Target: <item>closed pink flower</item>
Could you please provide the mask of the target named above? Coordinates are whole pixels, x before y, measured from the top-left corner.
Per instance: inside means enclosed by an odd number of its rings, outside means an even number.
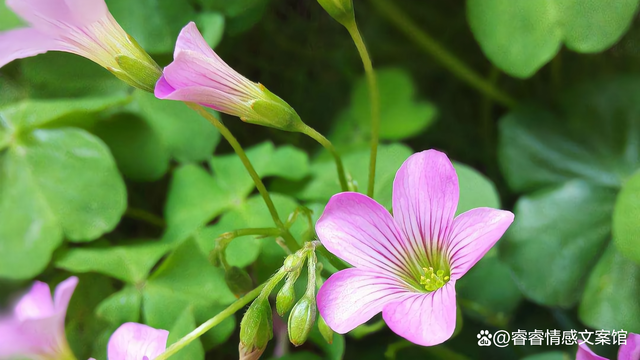
[[[92,60],[108,70],[125,82],[148,91],[153,91],[154,85],[161,73],[160,68],[121,27],[109,12],[104,0],[6,0],[7,6],[28,23],[29,27],[15,29],[0,33],[0,68],[13,60],[29,57],[49,51],[62,51],[76,54]]]
[[[455,284],[501,237],[515,218],[511,212],[487,208],[476,208],[454,217],[458,203],[459,193],[458,179],[455,170],[446,155],[433,149],[412,155],[397,172],[393,187],[393,216],[381,205],[367,196],[357,193],[341,193],[332,197],[316,226],[316,231],[321,242],[328,250],[355,267],[334,273],[320,289],[317,297],[318,309],[328,325],[337,333],[345,333],[364,323],[380,312],[388,326],[397,334],[416,344],[427,346],[440,344],[452,336],[456,322],[456,301]]]
[[[146,325],[130,322],[122,325],[114,332],[110,338],[108,345],[108,360],[151,360],[165,351],[167,341],[169,332],[165,330],[160,330]]]
[[[10,315],[0,319],[0,359],[13,358],[24,358],[37,360],[52,359],[75,359],[69,348],[65,334],[65,318],[68,305],[78,281],[77,277],[71,277],[58,285],[52,298],[49,286],[45,283],[37,281],[32,287],[30,291],[21,298]]]

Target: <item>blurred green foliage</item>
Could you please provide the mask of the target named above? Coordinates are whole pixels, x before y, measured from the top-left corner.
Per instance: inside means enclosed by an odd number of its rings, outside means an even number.
[[[512,209],[517,219],[502,241],[458,283],[458,305],[465,318],[455,337],[441,346],[422,348],[402,340],[382,325],[355,330],[355,335],[336,336],[329,346],[314,327],[309,342],[300,348],[286,347],[286,323],[274,318],[275,336],[263,358],[271,358],[275,348],[287,348],[281,359],[569,359],[577,350],[572,346],[478,347],[479,330],[619,328],[640,333],[640,176],[640,26],[635,18],[639,0],[605,1],[535,0],[520,2],[502,0],[455,2],[394,0],[406,22],[416,22],[423,37],[413,36],[373,5],[374,1],[355,1],[356,16],[378,71],[382,120],[375,198],[389,209],[395,172],[411,153],[430,148],[443,149],[454,161],[462,190],[458,212],[481,206]],[[76,273],[81,281],[68,311],[67,334],[77,357],[105,359],[107,338],[122,322],[135,321],[170,330],[170,344],[236,300],[224,281],[224,270],[207,261],[219,235],[235,229],[273,226],[269,212],[240,161],[213,127],[181,103],[157,100],[150,94],[129,88],[99,66],[72,54],[52,53],[14,62],[0,69],[0,283],[3,303],[35,278],[54,283]],[[195,21],[209,44],[233,67],[252,80],[261,82],[292,105],[305,122],[328,136],[339,149],[351,181],[362,193],[368,178],[370,109],[362,65],[348,34],[313,1],[277,0],[106,0],[115,18],[162,66],[170,63],[177,33],[188,21]],[[340,190],[332,157],[305,136],[247,124],[223,114],[223,121],[240,140],[271,193],[278,212],[283,219],[305,206],[316,221],[329,198]],[[234,240],[227,249],[228,264],[244,268],[258,285],[269,277],[287,255],[272,237],[248,236]],[[241,311],[174,356],[185,359],[237,359],[238,325]],[[426,33],[487,83],[516,99],[518,106],[509,108],[450,73],[451,65],[419,43]],[[316,237],[302,214],[290,229],[300,242]],[[0,30],[7,30],[21,23],[0,3]],[[602,355],[614,356],[616,348],[597,348]],[[323,258],[325,278],[335,269]]]

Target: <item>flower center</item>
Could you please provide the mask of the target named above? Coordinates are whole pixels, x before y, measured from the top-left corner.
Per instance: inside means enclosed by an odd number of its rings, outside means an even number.
[[[441,269],[435,270],[431,266],[427,268],[423,267],[424,275],[421,275],[420,280],[420,284],[424,286],[427,291],[434,291],[442,287],[451,279],[447,271]]]

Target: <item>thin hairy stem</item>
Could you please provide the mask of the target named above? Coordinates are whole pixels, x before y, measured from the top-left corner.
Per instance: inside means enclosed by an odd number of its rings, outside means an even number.
[[[342,191],[348,191],[349,189],[342,161],[337,151],[334,147],[332,143],[325,137],[314,129],[306,125],[302,132],[315,140],[331,153],[334,158]]]

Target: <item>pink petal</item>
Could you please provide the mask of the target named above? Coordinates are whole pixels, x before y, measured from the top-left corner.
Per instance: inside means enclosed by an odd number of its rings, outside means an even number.
[[[586,344],[586,343],[583,342],[579,344],[578,349],[576,356],[576,360],[609,360],[594,353]]]
[[[51,31],[55,34],[65,30],[64,24],[74,27],[79,27],[87,25],[98,20],[107,14],[108,11],[104,0],[7,0],[6,5],[35,28],[42,30],[47,30]]]
[[[152,359],[164,352],[169,333],[168,331],[155,329],[146,325],[130,322],[122,325],[114,332],[110,338],[108,345],[108,360],[141,360],[145,357]]]
[[[36,281],[29,292],[22,297],[14,309],[14,316],[20,321],[24,321],[30,319],[37,319],[49,317],[55,315],[55,309],[50,290],[48,284],[38,281]]]
[[[640,360],[640,335],[633,333],[629,333],[626,340],[626,344],[620,346],[618,354],[618,360]]]
[[[14,60],[29,57],[44,53],[51,50],[57,50],[59,47],[56,41],[49,36],[35,29],[29,28],[21,28],[4,32],[0,32],[0,68]]]
[[[451,280],[443,287],[433,292],[427,293],[408,293],[401,300],[387,304],[382,311],[383,317],[390,329],[400,336],[418,345],[431,346],[439,344],[450,338],[455,330],[456,322],[456,306],[455,281]]]
[[[448,245],[448,252],[451,263],[451,278],[455,280],[460,278],[484,256],[502,236],[514,219],[514,215],[508,211],[498,210],[490,208],[477,208],[468,211],[456,217],[454,221]]]
[[[237,109],[242,105],[234,98],[222,92],[210,88],[199,86],[186,87],[179,89],[175,89],[168,83],[164,77],[161,77],[157,83],[153,94],[159,99],[193,102],[205,106],[227,113],[234,113],[241,110]],[[215,103],[217,105],[210,105]]]
[[[70,10],[72,11],[77,24],[89,24],[99,20],[106,16],[109,12],[106,4],[104,0],[64,0]]]
[[[5,359],[15,357],[18,355],[29,354],[36,344],[33,343],[32,338],[23,335],[20,328],[20,324],[15,318],[4,318],[0,320],[0,359]]]
[[[393,276],[400,277],[411,273],[407,266],[409,255],[406,242],[392,217],[386,209],[374,200],[360,193],[347,192],[334,195],[328,203],[322,215],[316,224],[316,231],[321,242],[329,251],[345,261],[358,268],[382,272]]]
[[[427,150],[413,155],[406,160],[396,174],[393,187],[393,210],[394,218],[410,242],[414,252],[419,253],[427,251],[427,256],[444,248],[444,242],[448,237],[458,203],[459,193],[458,179],[454,168],[445,154],[435,150]]]
[[[204,57],[219,58],[207,43],[197,28],[195,22],[191,22],[183,28],[179,34],[174,52],[174,57],[175,59],[180,51],[190,51],[198,53],[204,56]]]
[[[78,277],[73,276],[58,284],[55,290],[54,299],[55,309],[57,313],[61,314],[63,319],[65,317],[69,302],[78,283]]]
[[[318,310],[329,326],[338,333],[343,334],[366,322],[382,310],[386,304],[397,299],[408,292],[398,280],[385,274],[353,268],[334,273],[322,286],[319,291],[317,297]]]

